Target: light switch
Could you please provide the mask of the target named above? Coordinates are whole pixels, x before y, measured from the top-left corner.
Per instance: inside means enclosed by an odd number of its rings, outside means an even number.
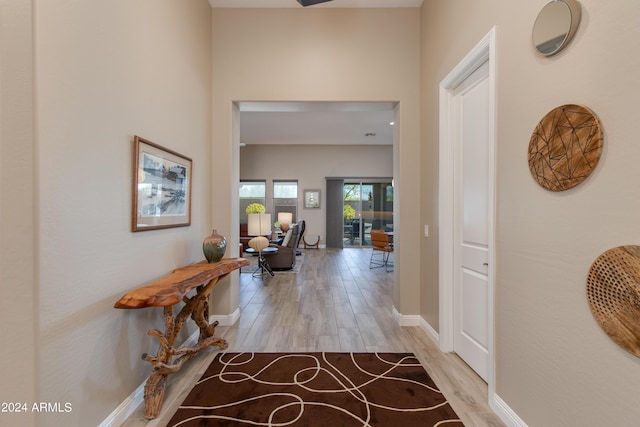
[[[429,237],[429,227],[428,225],[424,225],[424,237]]]

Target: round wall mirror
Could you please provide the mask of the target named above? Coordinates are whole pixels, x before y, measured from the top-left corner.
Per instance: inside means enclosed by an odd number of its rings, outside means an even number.
[[[533,45],[538,52],[545,56],[550,56],[555,54],[562,50],[572,39],[579,25],[581,14],[581,9],[578,2],[574,0],[554,0],[544,6],[535,21],[532,34]]]

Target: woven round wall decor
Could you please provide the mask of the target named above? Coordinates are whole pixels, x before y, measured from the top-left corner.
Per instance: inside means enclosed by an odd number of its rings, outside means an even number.
[[[596,320],[611,339],[631,353],[640,357],[640,246],[633,246],[622,246],[607,250],[596,259],[590,268],[587,280],[587,296],[591,310]]]
[[[593,112],[587,108],[573,104],[568,104],[557,107],[544,116],[533,131],[529,144],[528,153],[528,159],[530,171],[533,177],[542,187],[555,192],[566,190],[574,187],[586,179],[595,168],[601,156],[603,145],[603,136],[599,121]]]

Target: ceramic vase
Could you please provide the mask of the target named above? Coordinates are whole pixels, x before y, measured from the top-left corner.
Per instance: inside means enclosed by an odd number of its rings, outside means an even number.
[[[214,263],[220,261],[224,255],[226,250],[226,237],[219,235],[215,229],[213,229],[212,234],[204,239],[203,244],[203,251],[205,256],[209,263]]]

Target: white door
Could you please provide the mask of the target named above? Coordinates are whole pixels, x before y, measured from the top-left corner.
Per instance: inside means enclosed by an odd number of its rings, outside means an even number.
[[[490,104],[489,93],[489,62],[485,62],[470,75],[453,91],[454,101],[454,138],[455,142],[454,205],[453,285],[454,311],[454,351],[487,382],[489,372],[488,341],[489,316],[489,284],[488,277],[489,255],[489,204],[490,196],[489,157],[489,119]]]

